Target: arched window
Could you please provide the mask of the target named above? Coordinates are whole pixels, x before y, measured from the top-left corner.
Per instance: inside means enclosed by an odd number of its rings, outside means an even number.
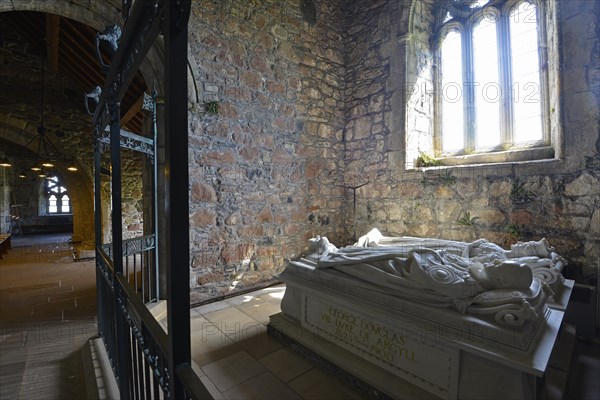
[[[45,196],[47,204],[47,210],[48,214],[64,214],[71,213],[71,202],[66,188],[62,184],[57,176],[47,177],[45,181]]]
[[[491,153],[513,150],[543,148],[551,145],[551,134],[548,121],[549,101],[545,33],[540,2],[532,0],[447,0],[440,5],[434,48],[437,68],[435,75],[435,128],[436,144],[435,153],[438,157],[480,153]]]

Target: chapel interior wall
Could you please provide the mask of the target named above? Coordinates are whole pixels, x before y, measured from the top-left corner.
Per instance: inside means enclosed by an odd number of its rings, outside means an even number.
[[[550,82],[551,89],[559,94],[552,108],[551,123],[555,130],[562,129],[562,141],[555,142],[559,159],[547,161],[432,168],[424,170],[411,168],[418,150],[428,151],[433,121],[431,95],[420,86],[399,96],[397,92],[403,87],[398,78],[411,86],[415,81],[427,86],[431,77],[427,72],[431,65],[431,53],[427,39],[431,34],[427,27],[433,19],[428,2],[416,1],[411,9],[409,2],[380,2],[369,8],[358,6],[348,15],[353,28],[348,29],[347,86],[348,117],[346,127],[345,178],[371,182],[357,191],[357,215],[347,206],[346,220],[351,227],[353,220],[361,233],[377,227],[388,235],[408,235],[459,240],[470,240],[483,237],[506,247],[518,240],[547,238],[570,263],[566,273],[583,283],[596,284],[600,250],[600,112],[599,50],[600,46],[599,6],[595,2],[561,1],[549,9],[558,24],[548,26],[549,47],[559,50],[549,58],[549,68],[558,69],[558,76]],[[361,92],[360,79],[353,89],[349,83],[354,80],[357,70],[376,85],[365,85],[372,93]],[[390,68],[398,54],[406,57],[406,70]],[[476,219],[469,226],[458,222],[467,214]],[[398,110],[407,110],[405,121],[397,117]],[[352,49],[360,49],[361,57],[353,57]],[[393,103],[394,96],[403,100]],[[395,52],[397,46],[405,53]]]

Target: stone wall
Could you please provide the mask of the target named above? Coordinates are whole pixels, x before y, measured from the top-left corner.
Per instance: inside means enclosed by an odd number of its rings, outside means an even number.
[[[145,207],[152,208],[151,198],[144,199],[143,192],[142,175],[143,171],[142,166],[142,158],[147,156],[131,151],[122,151],[122,167],[123,171],[122,178],[122,201],[123,237],[124,239],[142,236],[144,231],[143,226],[143,211]]]
[[[14,179],[13,176],[12,169],[0,167],[0,233],[6,233],[10,228],[10,220],[6,219],[12,215],[11,206],[11,193],[10,191],[11,187],[10,183]]]
[[[356,223],[361,233],[375,226],[388,235],[428,236],[459,240],[470,240],[482,236],[507,247],[517,240],[547,238],[569,262],[567,274],[582,282],[596,284],[600,249],[600,214],[599,59],[600,40],[598,19],[600,14],[597,2],[583,1],[561,1],[557,11],[560,36],[558,38],[559,54],[549,60],[551,68],[560,69],[559,79],[551,83],[562,99],[563,111],[559,109],[560,104],[553,104],[559,114],[552,117],[552,124],[562,124],[564,144],[557,144],[563,157],[555,160],[419,170],[409,168],[414,155],[409,154],[419,139],[430,134],[431,126],[428,93],[424,90],[417,98],[407,90],[404,83],[430,79],[420,70],[430,62],[425,25],[432,19],[427,2],[416,1],[413,7],[407,2],[374,2],[369,8],[361,2],[351,2],[347,13],[349,53],[347,71],[349,115],[346,127],[347,150],[345,154],[349,177],[365,171],[370,183],[357,191],[358,211]],[[377,93],[365,93],[350,87],[357,73],[376,84]],[[352,47],[367,56],[352,57]],[[384,99],[382,107],[374,107],[380,98]],[[346,221],[353,221],[349,212]],[[409,15],[414,25],[409,27]],[[472,219],[465,218],[467,211]]]
[[[506,246],[518,239],[547,237],[570,262],[570,274],[593,284],[600,254],[599,207],[600,146],[598,108],[600,86],[598,2],[564,0],[557,3],[559,58],[550,59],[550,67],[561,71],[551,89],[559,91],[561,101],[551,106],[559,111],[552,116],[553,127],[562,126],[563,135],[557,149],[561,159],[539,162],[418,170],[409,169],[418,149],[427,150],[432,136],[431,57],[428,47],[433,0],[400,1],[322,0],[194,0],[189,29],[191,64],[200,103],[190,102],[189,126],[191,287],[192,302],[269,280],[283,267],[285,258],[298,254],[309,236],[326,235],[337,245],[352,242],[355,226],[359,235],[374,226],[388,234],[427,236],[466,240],[482,236]],[[54,144],[79,161],[81,174],[66,180],[70,190],[80,194],[74,201],[76,231],[84,241],[93,242],[90,118],[82,114],[80,96],[83,90],[58,73],[50,78],[52,96],[61,106],[48,104],[56,118],[48,120],[49,127],[70,132]],[[32,54],[21,38],[10,36],[0,48],[0,120],[2,137],[23,146],[36,132],[37,101],[26,102],[39,88],[39,56]],[[0,10],[35,9],[73,17],[97,29],[118,18],[119,0],[106,3],[75,0],[71,2],[16,0],[0,4]],[[144,202],[139,160],[126,160],[123,173],[125,237],[141,234]],[[109,210],[109,184],[104,176],[104,211]],[[206,112],[206,103],[214,101],[220,107],[217,115]],[[352,188],[366,183],[357,192],[357,212],[354,216]],[[468,224],[465,218],[467,211],[473,219]]]
[[[344,241],[342,211],[346,192],[338,184],[343,184],[342,141],[344,122],[344,72],[341,1],[316,1],[315,14],[311,12],[309,1],[261,1],[232,0],[193,2],[190,23],[190,49],[196,61],[201,105],[190,110],[190,162],[191,286],[195,289],[192,301],[272,279],[273,274],[283,267],[284,259],[298,253],[311,235],[326,234],[336,242]],[[203,105],[210,101],[218,101],[219,115],[207,114]],[[311,23],[311,15],[316,15],[316,21]]]

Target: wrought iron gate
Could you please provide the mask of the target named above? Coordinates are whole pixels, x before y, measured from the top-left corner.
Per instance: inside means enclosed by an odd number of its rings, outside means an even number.
[[[118,384],[121,398],[162,398],[169,399],[212,398],[190,366],[190,325],[188,312],[180,312],[189,309],[189,243],[187,94],[187,27],[191,0],[122,0],[122,10],[125,23],[122,30],[117,25],[101,35],[111,44],[114,52],[110,65],[103,65],[107,76],[104,85],[86,96],[86,106],[89,98],[96,100],[93,122],[95,141],[94,179],[98,317],[99,333],[105,344]],[[146,54],[161,33],[165,51],[165,176],[165,208],[162,214],[166,221],[166,231],[130,240],[122,240],[121,147],[151,153],[156,167],[156,134],[153,140],[144,137],[123,133],[120,126],[120,102]],[[145,302],[158,298],[157,242],[159,238],[165,243],[166,255],[168,331],[164,331],[146,307]],[[102,211],[100,170],[102,149],[110,147],[111,173],[112,243],[102,244]],[[155,174],[153,191],[156,198],[157,187]],[[109,126],[109,135],[104,131]],[[132,281],[130,268],[134,276]]]

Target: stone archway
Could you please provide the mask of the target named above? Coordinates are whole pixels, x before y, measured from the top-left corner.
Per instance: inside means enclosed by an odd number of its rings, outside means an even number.
[[[73,219],[73,241],[80,242],[83,248],[93,248],[94,239],[93,204],[93,144],[88,140],[79,143],[80,153],[90,153],[82,156],[64,148],[56,149],[58,154],[65,157],[79,159],[80,170],[76,173],[65,175],[65,179],[73,195],[74,212]],[[57,1],[15,1],[0,3],[0,12],[21,11],[30,11],[55,14],[87,25],[100,32],[109,24],[122,21],[119,9],[120,2],[114,1],[107,6],[107,2],[93,1],[73,1],[69,2]],[[0,122],[3,138],[19,146],[24,146],[37,137],[36,123],[25,123],[21,120],[12,120],[9,113],[0,116]],[[163,70],[162,43],[157,42],[140,68],[140,72],[150,87],[156,87],[160,95],[164,86],[162,80]],[[197,99],[194,85],[193,97]],[[81,144],[90,148],[82,149]],[[84,135],[85,131],[80,131],[80,135]]]
[[[67,2],[56,0],[33,1],[29,0],[15,0],[8,2],[1,2],[0,7],[0,12],[19,11],[33,11],[52,14],[71,19],[89,26],[98,31],[104,30],[107,25],[123,22],[120,10],[121,1],[117,0],[102,1],[74,0]],[[91,161],[79,163],[83,166],[82,171],[67,178],[74,196],[73,201],[78,210],[74,218],[73,234],[75,242],[81,242],[83,247],[88,248],[93,247],[94,240],[93,219],[93,177]],[[160,37],[150,50],[146,58],[140,67],[140,72],[147,84],[151,88],[155,87],[160,95],[164,92],[164,67],[163,63],[164,55],[162,39]],[[198,103],[201,98],[195,73],[197,66],[192,54],[188,50],[188,97],[190,103]],[[32,136],[27,139],[24,135],[15,134],[11,135],[17,144],[25,144]],[[159,122],[159,142],[163,142],[162,134],[163,130]],[[14,130],[19,130],[19,126],[14,126]],[[36,135],[32,130],[28,135]],[[108,197],[104,196],[104,200],[108,201]],[[158,166],[162,165],[161,159]]]

